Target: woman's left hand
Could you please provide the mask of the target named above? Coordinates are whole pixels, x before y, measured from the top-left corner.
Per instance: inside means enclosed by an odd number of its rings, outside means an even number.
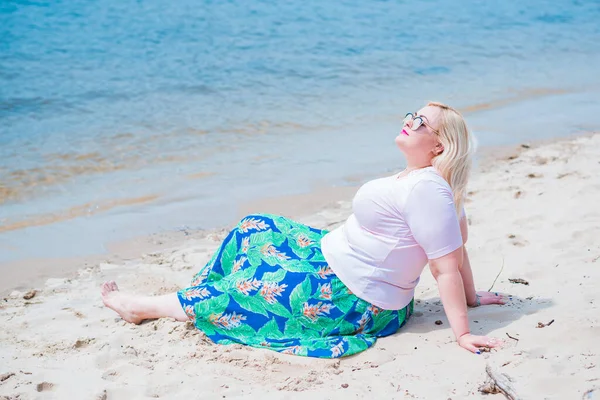
[[[488,305],[497,304],[504,305],[507,301],[511,299],[512,296],[497,292],[478,291],[476,294],[479,300],[479,305]]]

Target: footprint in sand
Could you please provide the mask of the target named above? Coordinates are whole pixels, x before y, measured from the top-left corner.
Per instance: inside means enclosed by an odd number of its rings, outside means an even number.
[[[513,246],[519,247],[523,247],[528,245],[529,243],[528,241],[517,237],[518,236],[514,234],[510,234],[507,236]]]
[[[96,400],[107,400],[107,391],[105,390],[104,389],[101,393],[96,396]]]
[[[77,341],[73,344],[73,348],[79,349],[80,348],[85,347],[94,342],[95,340],[95,338],[83,338],[76,340]]]
[[[101,378],[104,380],[112,381],[116,381],[117,380],[118,372],[114,370],[108,370],[103,373]]]
[[[62,308],[62,310],[66,311],[70,311],[75,317],[83,319],[86,318],[85,314],[84,314],[81,312],[69,307]]]
[[[40,392],[52,390],[55,384],[48,382],[37,383],[36,388],[37,392]]]

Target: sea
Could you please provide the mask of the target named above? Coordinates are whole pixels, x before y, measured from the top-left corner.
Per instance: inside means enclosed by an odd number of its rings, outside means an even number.
[[[481,147],[498,147],[600,131],[600,1],[566,0],[493,1],[409,0],[389,1],[235,0],[103,0],[96,2],[77,0],[1,0],[0,5],[0,263],[33,258],[74,256],[103,252],[109,242],[162,231],[224,227],[233,222],[241,206],[261,199],[307,193],[319,188],[355,185],[372,177],[401,169],[404,161],[394,144],[403,116],[432,100],[449,103],[463,112]]]

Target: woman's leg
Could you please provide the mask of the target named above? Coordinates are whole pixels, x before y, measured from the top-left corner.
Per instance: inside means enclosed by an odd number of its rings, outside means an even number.
[[[110,281],[102,284],[101,289],[103,304],[118,313],[125,321],[137,324],[141,323],[145,319],[153,319],[165,317],[170,317],[182,322],[189,320],[189,319],[182,308],[176,293],[160,296],[145,296],[133,295],[121,292],[114,281]]]

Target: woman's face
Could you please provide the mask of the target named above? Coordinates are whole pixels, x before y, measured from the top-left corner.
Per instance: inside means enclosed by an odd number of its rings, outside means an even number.
[[[439,122],[440,108],[433,106],[426,106],[418,111],[417,113],[413,113],[413,119],[409,118],[404,124],[401,131],[395,139],[396,144],[405,155],[407,159],[418,162],[423,162],[430,161],[436,153],[435,149],[439,142],[436,131],[439,131]],[[422,123],[417,128],[418,122],[418,118],[422,118]]]

